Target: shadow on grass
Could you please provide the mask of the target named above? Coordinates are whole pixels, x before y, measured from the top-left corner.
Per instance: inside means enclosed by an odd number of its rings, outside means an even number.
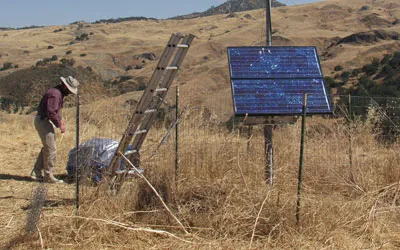
[[[39,182],[37,181],[33,180],[29,177],[31,176],[23,176],[7,174],[0,174],[0,180],[14,180],[18,181],[35,182]],[[64,181],[65,183],[69,184],[73,184],[74,182],[69,179],[67,174],[63,174],[59,175],[55,175],[56,178]]]

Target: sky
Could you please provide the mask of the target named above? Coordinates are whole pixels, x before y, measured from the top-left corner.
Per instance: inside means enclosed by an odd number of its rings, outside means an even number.
[[[103,19],[138,16],[152,17],[161,19],[181,15],[204,11],[213,6],[218,6],[227,0],[0,0],[0,27],[9,27],[13,28],[24,27],[33,25],[40,26],[65,25],[77,21],[82,21],[91,22]],[[321,0],[282,0],[280,2],[290,5],[319,1]]]

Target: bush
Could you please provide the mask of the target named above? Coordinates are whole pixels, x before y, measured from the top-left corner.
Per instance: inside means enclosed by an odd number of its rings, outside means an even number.
[[[52,62],[53,61],[57,61],[58,59],[59,58],[55,55],[54,55],[50,58]]]
[[[344,71],[340,76],[343,81],[346,82],[348,81],[351,75],[352,74],[348,71]]]
[[[337,65],[336,67],[335,65],[334,71],[338,72],[339,71],[343,70],[343,67],[341,65]]]
[[[400,65],[400,52],[395,52],[392,58],[389,63],[391,67],[392,66],[394,68],[398,68]]]
[[[331,77],[327,76],[329,77],[324,77],[324,78],[326,85],[330,87],[331,88],[336,88],[341,86],[342,85],[341,83],[336,81]]]
[[[13,65],[11,62],[5,62],[3,65],[2,71],[3,70],[11,69]]]
[[[88,55],[85,53],[80,54],[81,57],[84,57]]]
[[[49,49],[53,49],[55,47],[50,45],[46,48]]]
[[[47,64],[41,60],[40,60],[36,62],[36,67],[43,66],[44,66]]]
[[[141,91],[146,89],[146,84],[144,82],[140,82],[137,88],[137,91]]]
[[[75,60],[72,58],[70,59],[62,58],[60,61],[62,65],[73,66],[75,64]]]
[[[78,41],[82,41],[89,40],[89,35],[86,33],[84,33],[79,36],[77,36],[75,40]]]
[[[392,57],[393,56],[389,54],[385,54],[383,58],[380,63],[382,65],[390,64],[389,63],[390,61]]]
[[[364,73],[365,72],[368,76],[371,76],[377,73],[379,69],[380,64],[379,61],[378,61],[374,59],[374,61],[370,64],[365,65],[362,69]]]
[[[357,77],[358,75],[362,73],[362,69],[358,68],[354,69],[353,69],[351,74],[352,74],[353,77]]]
[[[66,55],[68,55],[72,53],[72,50],[68,50],[67,52],[66,50]]]

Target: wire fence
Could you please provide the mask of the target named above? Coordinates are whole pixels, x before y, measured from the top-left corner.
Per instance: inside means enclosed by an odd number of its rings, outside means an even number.
[[[181,85],[180,90],[180,99],[177,105],[175,92],[171,90],[141,150],[141,166],[153,182],[162,184],[166,197],[172,197],[177,190],[202,183],[206,185],[217,185],[221,182],[228,183],[240,183],[248,188],[263,189],[266,181],[265,170],[264,134],[262,125],[250,128],[233,119],[233,109],[230,91],[215,93],[205,101],[197,100],[191,97],[192,90]],[[375,181],[381,182],[391,176],[382,169],[387,169],[379,159],[385,158],[387,153],[393,155],[398,142],[400,99],[396,98],[348,96],[332,96],[334,106],[332,115],[308,117],[304,157],[305,166],[312,165],[313,173],[305,171],[305,180],[316,189],[321,186],[333,186],[340,182],[346,186],[357,172],[365,171],[365,166],[382,166],[372,171],[380,171],[376,179],[367,181],[373,186]],[[81,143],[94,138],[106,138],[118,141],[125,130],[136,104],[140,97],[140,93],[130,93],[118,98],[100,101],[94,104],[81,107],[80,124]],[[275,178],[274,186],[286,185],[296,189],[296,180],[299,157],[301,128],[299,120],[296,124],[274,126],[273,138]],[[84,194],[96,188],[93,186],[84,185],[81,190]],[[177,106],[181,117],[179,123],[175,123]],[[374,154],[372,158],[365,154]],[[332,175],[339,179],[332,180]],[[384,148],[388,150],[383,153]]]

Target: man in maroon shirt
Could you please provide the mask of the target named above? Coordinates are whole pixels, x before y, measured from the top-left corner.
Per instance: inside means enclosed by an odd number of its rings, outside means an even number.
[[[60,76],[60,84],[53,88],[49,89],[41,99],[37,114],[35,117],[34,124],[37,131],[42,142],[43,146],[31,173],[31,179],[53,183],[62,183],[62,181],[54,177],[53,173],[56,161],[56,141],[54,128],[59,128],[62,134],[66,131],[66,127],[61,115],[61,110],[63,107],[63,99],[70,94],[77,94],[77,90],[79,83],[77,80],[70,76],[66,78]],[[42,174],[42,170],[44,170],[44,175]]]

